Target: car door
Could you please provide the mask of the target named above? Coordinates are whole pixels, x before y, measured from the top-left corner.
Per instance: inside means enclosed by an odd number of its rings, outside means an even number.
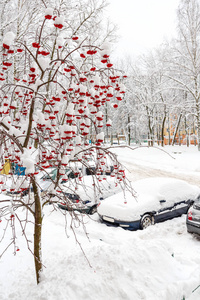
[[[182,214],[186,214],[189,208],[193,203],[195,201],[189,200],[185,201],[181,201],[174,204],[174,209],[176,216],[181,216]]]
[[[155,216],[154,215],[155,222],[161,222],[175,217],[175,212],[173,211],[174,205],[169,204],[166,200],[162,200],[158,201],[160,202],[160,207],[157,212]]]
[[[180,216],[183,214],[186,214],[189,207],[192,203],[192,201],[190,200],[186,201],[182,201],[174,203],[173,205],[169,204],[168,204],[166,200],[160,200],[160,208],[157,213],[155,217],[155,222],[160,222]]]

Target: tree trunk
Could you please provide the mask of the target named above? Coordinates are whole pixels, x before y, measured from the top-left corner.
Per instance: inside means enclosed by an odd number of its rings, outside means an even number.
[[[118,145],[120,145],[120,142],[118,134],[115,136],[117,137]]]
[[[165,124],[166,118],[166,114],[165,114],[162,122],[161,135],[161,146],[164,147],[164,134]]]
[[[176,135],[178,131],[181,119],[182,115],[182,113],[180,113],[177,123],[174,134],[172,142],[172,146],[174,146],[175,142]]]
[[[156,128],[156,134],[157,144],[159,147],[161,138],[160,131],[160,125],[158,121],[158,112],[156,112],[156,125],[157,123]]]
[[[148,126],[149,124],[148,128],[149,126],[148,131],[148,145],[149,147],[153,146],[153,135],[151,125],[150,116],[148,119]]]
[[[39,193],[38,192],[38,188],[35,181],[35,180],[34,176],[31,180],[32,182],[34,197],[35,209],[35,213],[34,218],[35,216],[34,231],[34,255],[35,269],[37,284],[40,282],[40,277],[42,269],[42,260],[41,247],[41,243],[42,223],[42,210]]]
[[[171,126],[170,121],[170,117],[168,114],[168,145],[171,145]]]
[[[185,123],[185,133],[186,137],[185,135],[186,140],[186,144],[188,148],[190,143],[189,136],[189,128],[188,128],[186,116],[185,117],[184,121]]]
[[[196,133],[195,127],[195,123],[193,120],[193,130],[192,131],[194,139],[194,145],[197,146]]]
[[[110,144],[113,145],[113,131],[111,129],[110,136]]]
[[[154,145],[154,130],[151,120],[151,115],[150,115],[148,107],[146,107],[148,120],[148,146],[151,147]]]
[[[129,147],[131,143],[131,134],[130,121],[130,116],[128,113],[128,143]]]
[[[198,151],[200,151],[200,118],[199,107],[199,103],[198,101],[196,105],[197,109],[197,137]]]
[[[197,128],[198,132],[198,141],[197,139],[198,147],[198,151],[200,151],[200,122],[198,122],[198,130]]]
[[[161,127],[161,146],[164,147],[164,136],[165,124],[167,116],[166,105],[165,103],[164,108],[164,114]]]
[[[181,146],[181,138],[180,129],[179,131],[179,136],[178,134],[179,138],[179,146]]]

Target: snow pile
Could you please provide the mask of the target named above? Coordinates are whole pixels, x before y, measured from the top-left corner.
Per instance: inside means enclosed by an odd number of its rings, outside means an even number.
[[[118,228],[112,228],[98,222],[98,218],[95,214],[91,220],[88,216],[84,216],[84,221],[87,225],[87,230],[90,241],[87,239],[82,228],[76,228],[76,235],[84,250],[85,256],[78,246],[68,225],[68,239],[65,233],[64,226],[64,218],[58,211],[51,215],[51,207],[47,206],[45,212],[43,234],[43,243],[44,250],[43,255],[45,268],[42,277],[42,282],[36,287],[31,254],[27,254],[23,260],[25,252],[22,248],[17,257],[7,256],[8,262],[0,265],[4,272],[0,276],[1,300],[12,299],[28,300],[42,299],[63,300],[67,298],[71,300],[84,299],[115,299],[119,300],[124,299],[171,300],[182,299],[183,295],[189,296],[199,283],[200,277],[199,266],[200,264],[199,253],[200,247],[198,242],[191,236],[187,234],[185,226],[185,217],[180,218],[150,227],[143,231],[131,232]],[[67,217],[68,224],[70,223],[69,215]]]

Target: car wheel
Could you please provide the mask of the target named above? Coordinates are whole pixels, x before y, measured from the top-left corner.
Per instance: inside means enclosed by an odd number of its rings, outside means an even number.
[[[93,205],[89,211],[89,214],[92,215],[97,212],[97,207],[95,204],[94,207]]]
[[[140,225],[141,225],[141,229],[144,229],[154,224],[154,219],[151,215],[147,214],[145,215],[141,218]]]

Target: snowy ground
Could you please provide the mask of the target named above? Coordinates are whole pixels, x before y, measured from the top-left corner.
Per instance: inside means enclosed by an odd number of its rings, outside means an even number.
[[[91,217],[83,216],[89,239],[85,236],[82,226],[76,228],[76,237],[84,251],[81,250],[70,228],[70,217],[66,214],[67,224],[65,229],[65,219],[58,210],[51,213],[52,207],[47,205],[44,212],[43,243],[43,257],[44,269],[42,282],[36,287],[33,265],[33,258],[25,247],[25,243],[20,236],[18,242],[20,250],[15,257],[11,255],[11,249],[0,259],[0,299],[5,300],[11,299],[16,300],[80,300],[85,299],[126,300],[179,300],[183,299],[196,300],[200,299],[200,287],[195,290],[200,284],[200,238],[187,233],[185,222],[185,216],[150,227],[143,231],[130,232],[119,228],[112,228],[100,223],[96,213]],[[169,152],[174,158],[162,151],[155,149],[141,148],[137,150],[123,149],[115,150],[119,155],[119,160],[125,164],[129,178],[133,181],[137,179],[152,176],[172,176],[187,180],[200,186],[200,154],[195,147],[166,147],[165,151]]]
[[[200,154],[197,150],[197,147],[192,146],[188,148],[184,146],[166,146],[163,148],[159,147],[149,148],[145,146],[140,148],[132,146],[133,151],[128,148],[115,150],[121,162],[126,166],[127,170],[127,175],[132,181],[146,177],[153,176],[163,176],[174,177],[185,180],[193,184],[200,184]]]

